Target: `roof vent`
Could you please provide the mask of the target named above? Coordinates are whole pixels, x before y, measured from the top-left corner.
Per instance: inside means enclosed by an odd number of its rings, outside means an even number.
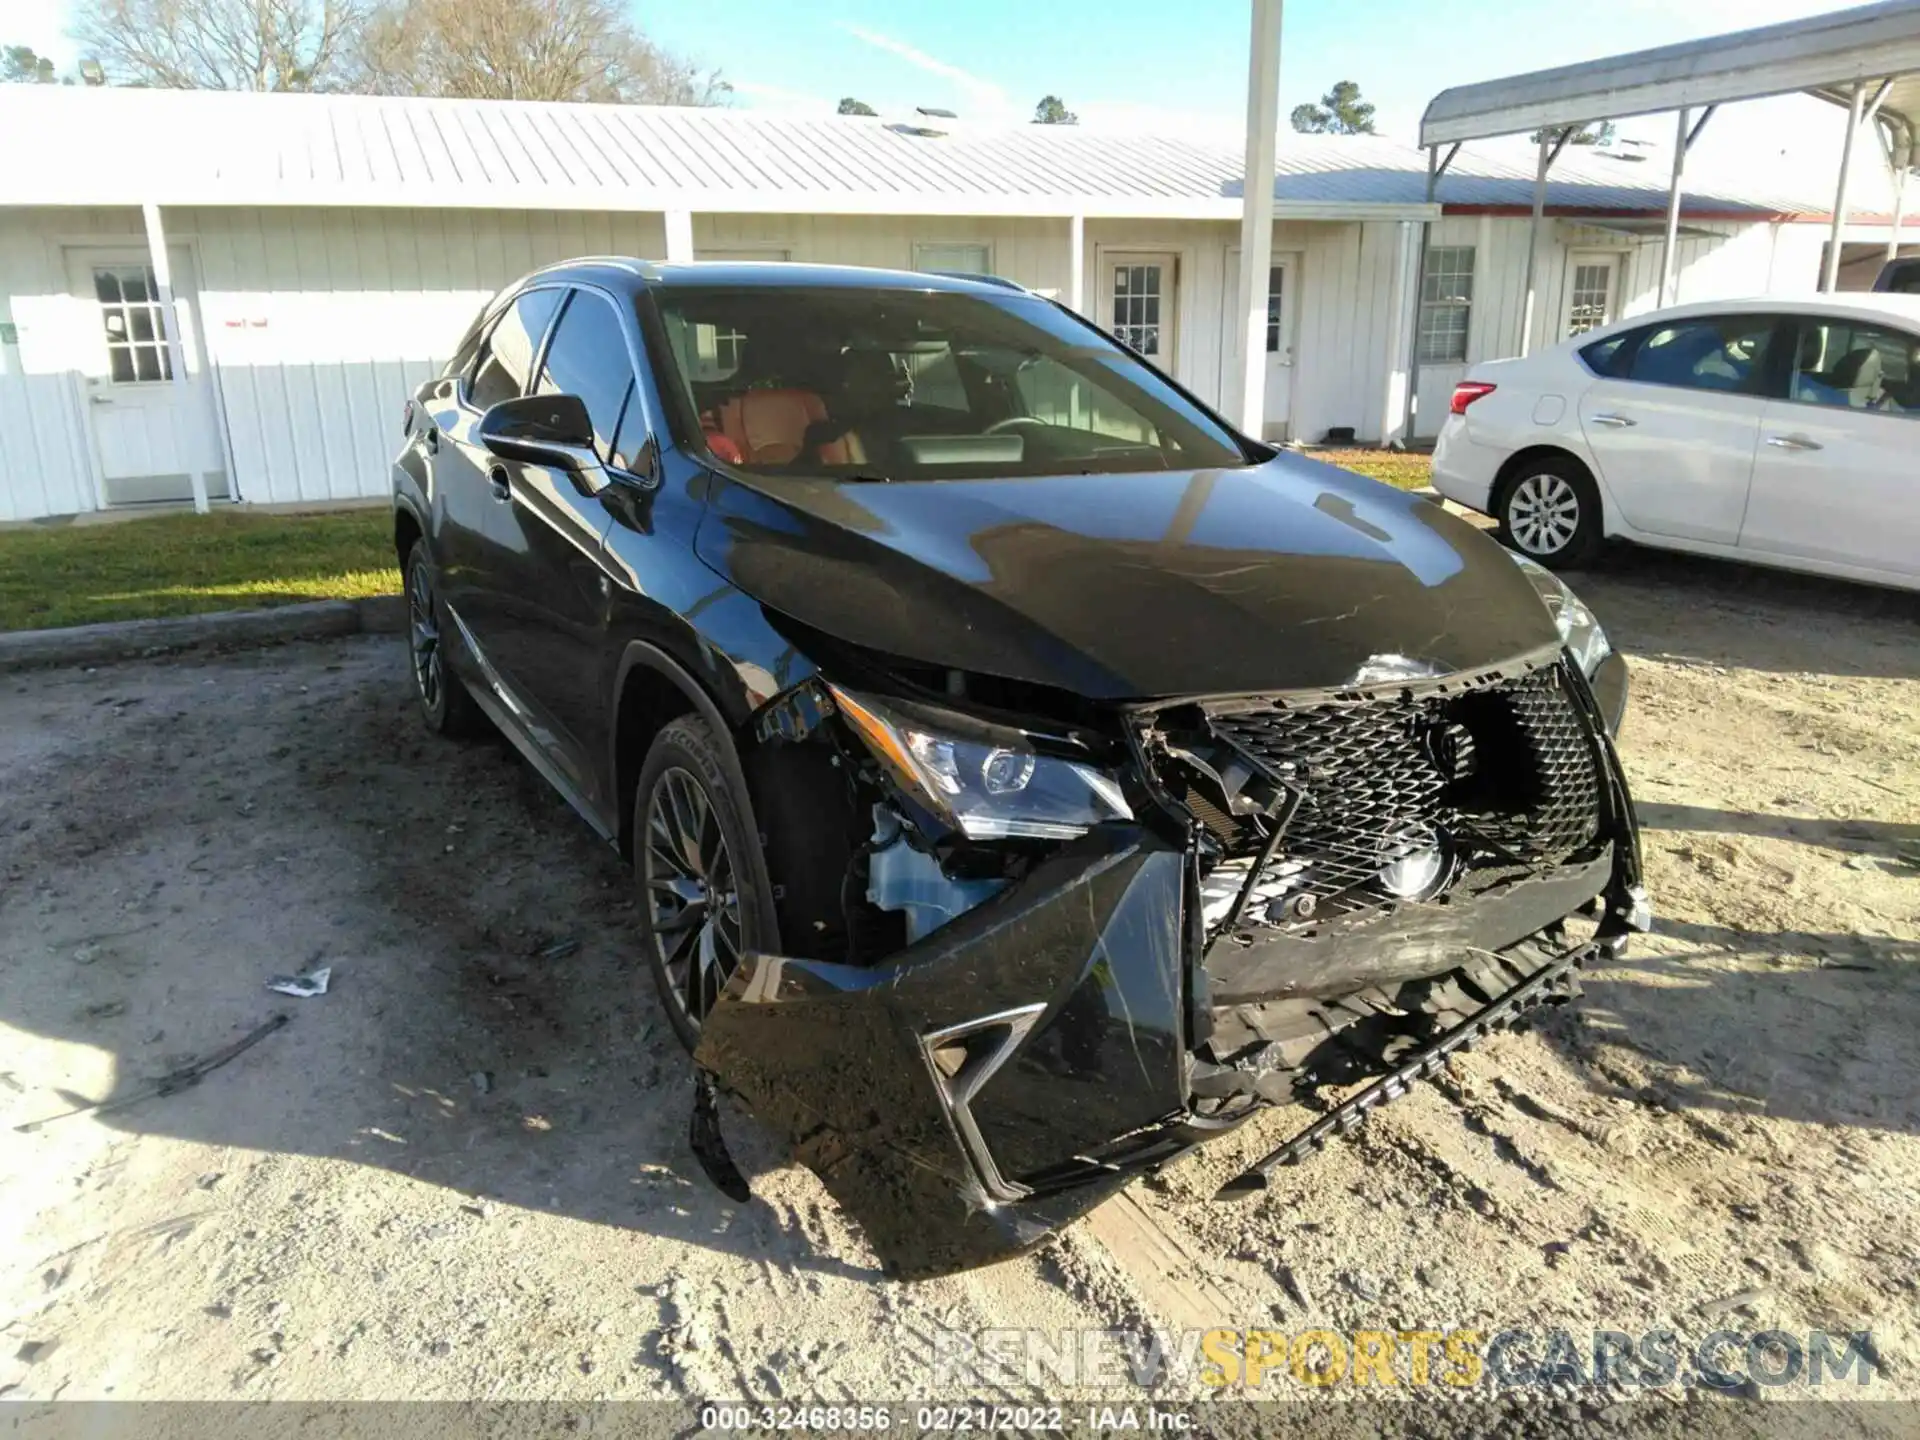
[[[903,122],[888,124],[885,128],[895,133],[907,136],[923,138],[942,138],[948,133],[944,130]]]
[[[916,107],[916,113],[930,118],[945,119],[959,119],[957,113],[949,109],[929,107]]]

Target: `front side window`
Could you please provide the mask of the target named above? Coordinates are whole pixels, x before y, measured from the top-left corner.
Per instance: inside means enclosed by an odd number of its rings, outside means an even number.
[[[1625,366],[1623,378],[1637,382],[1691,389],[1758,394],[1764,385],[1766,353],[1776,317],[1765,315],[1735,315],[1698,318],[1655,325],[1639,333],[1639,343]]]
[[[767,474],[905,479],[1148,471],[1246,465],[1248,458],[1227,428],[1092,327],[1038,297],[879,288],[669,285],[654,290],[665,342],[654,360],[665,389],[676,392],[701,433],[683,439],[730,463]],[[735,366],[719,374],[708,359],[706,336],[736,335]]]
[[[1420,363],[1463,363],[1467,357],[1468,330],[1474,290],[1475,249],[1471,246],[1431,247],[1427,252],[1422,281],[1418,349]]]
[[[468,391],[470,404],[481,412],[502,401],[525,393],[537,349],[566,292],[557,287],[526,291],[511,303],[479,349]]]
[[[593,426],[596,449],[604,462],[628,470],[631,457],[619,453],[616,442],[623,414],[635,389],[634,371],[621,321],[612,304],[593,292],[576,290],[557,324],[548,348],[536,394],[573,394],[583,401]]]
[[[1845,409],[1920,416],[1920,337],[1877,324],[1857,320],[1820,318],[1802,321],[1797,328],[1797,341],[1788,394],[1793,401]]]

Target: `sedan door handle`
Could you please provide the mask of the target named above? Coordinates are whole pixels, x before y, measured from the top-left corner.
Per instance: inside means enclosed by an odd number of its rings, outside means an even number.
[[[508,473],[504,466],[495,465],[489,469],[489,483],[493,498],[498,501],[508,501],[511,497],[511,493]]]
[[[1766,438],[1766,443],[1771,446],[1791,451],[1817,451],[1823,448],[1820,444],[1802,435],[1793,434],[1789,435],[1771,435]]]
[[[1592,423],[1616,428],[1633,427],[1638,423],[1632,418],[1614,413],[1601,413],[1591,417]]]

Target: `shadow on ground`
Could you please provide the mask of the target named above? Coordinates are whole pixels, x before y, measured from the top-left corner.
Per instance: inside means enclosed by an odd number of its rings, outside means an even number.
[[[284,1011],[292,1023],[192,1089],[99,1117],[52,1122],[182,1138],[217,1147],[314,1155],[384,1168],[458,1192],[828,1273],[868,1273],[821,1250],[792,1206],[757,1203],[738,1212],[706,1182],[686,1146],[691,1072],[637,959],[627,869],[501,739],[454,744],[426,733],[413,711],[400,641],[370,637],[225,657],[13,678],[0,688],[0,1020],[26,1033],[91,1047],[114,1062],[97,1084],[75,1085],[36,1068],[54,1059],[46,1048],[0,1062],[0,1102],[9,1126],[135,1089]],[[335,967],[328,995],[304,1000],[268,993],[265,979],[318,963]],[[736,1117],[729,1136],[750,1177],[785,1164],[755,1128]],[[7,1131],[0,1144],[30,1165],[34,1138]]]

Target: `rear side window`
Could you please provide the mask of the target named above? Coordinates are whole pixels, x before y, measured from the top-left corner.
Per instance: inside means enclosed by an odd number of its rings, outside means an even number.
[[[627,469],[629,457],[619,455],[616,442],[623,414],[633,392],[635,379],[624,330],[613,305],[598,294],[576,289],[557,326],[547,352],[536,393],[576,395],[583,401],[593,425],[597,451],[603,461]]]
[[[480,410],[525,393],[539,345],[565,293],[556,287],[527,291],[514,300],[482,344],[476,358],[476,367],[469,385],[469,403]]]
[[[1647,327],[1630,357],[1626,357],[1624,373],[1613,372],[1630,381],[1692,389],[1754,394],[1764,388],[1767,347],[1777,319],[1769,315],[1734,315],[1682,320]]]
[[[1903,262],[1895,262],[1889,266],[1887,275],[1880,287],[1883,292],[1920,294],[1920,258]]]
[[[1623,365],[1633,348],[1629,342],[1636,338],[1638,332],[1626,332],[1582,347],[1579,353],[1586,364],[1597,376],[1610,377],[1618,374],[1617,367]]]

